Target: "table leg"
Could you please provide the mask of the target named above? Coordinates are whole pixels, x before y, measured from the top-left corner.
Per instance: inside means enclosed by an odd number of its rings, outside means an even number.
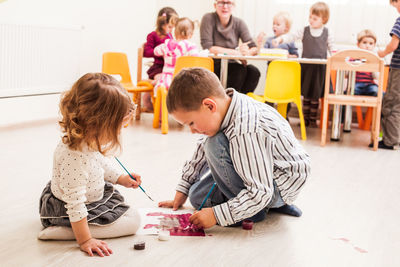
[[[221,83],[224,88],[227,88],[227,83],[228,67],[228,59],[221,59],[220,76]]]
[[[331,134],[331,138],[329,138],[333,141],[338,141],[340,140],[340,136],[341,116],[341,105],[336,104],[334,105],[333,106],[332,127]],[[344,71],[338,70],[337,73],[337,79],[336,83],[335,94],[341,94],[343,93],[344,79]]]

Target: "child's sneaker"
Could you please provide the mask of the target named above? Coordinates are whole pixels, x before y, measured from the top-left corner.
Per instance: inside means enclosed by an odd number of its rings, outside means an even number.
[[[268,209],[271,211],[275,211],[276,212],[285,214],[297,217],[300,217],[302,214],[302,212],[297,206],[293,205],[289,205],[287,204],[278,208],[272,208]]]
[[[383,140],[382,140],[378,142],[378,148],[392,150],[396,150],[397,148],[397,146],[388,146],[384,144]],[[369,147],[371,148],[373,147],[373,143],[369,144]]]

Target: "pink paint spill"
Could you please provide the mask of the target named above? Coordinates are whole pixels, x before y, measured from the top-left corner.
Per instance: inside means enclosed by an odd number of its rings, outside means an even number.
[[[354,249],[361,253],[368,253],[368,251],[358,247],[354,246]]]
[[[154,212],[150,213],[147,213],[146,216],[160,216],[164,217],[160,221],[160,225],[157,225],[156,228],[163,228],[169,231],[171,236],[205,236],[204,230],[197,227],[190,223],[189,219],[192,214],[188,213],[184,214],[168,214],[160,212]],[[152,225],[147,228],[154,227],[154,225]]]
[[[147,224],[142,228],[147,229],[155,227],[153,228],[159,228],[159,225],[157,224]]]
[[[339,240],[349,244],[350,245],[357,251],[361,253],[368,253],[368,251],[359,247],[355,246],[352,242],[351,243],[349,239],[341,237],[342,238],[330,238],[333,240]]]

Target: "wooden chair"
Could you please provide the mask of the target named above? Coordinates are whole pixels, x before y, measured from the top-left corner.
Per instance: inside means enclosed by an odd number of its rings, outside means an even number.
[[[343,50],[328,58],[327,63],[325,86],[324,104],[322,118],[321,146],[326,145],[326,139],[328,116],[328,106],[329,104],[373,107],[373,116],[371,134],[371,140],[373,143],[373,149],[377,151],[378,145],[380,121],[383,83],[384,65],[384,61],[371,52],[363,50]],[[378,93],[377,97],[371,96],[347,95],[332,94],[329,92],[330,80],[330,74],[332,70],[343,71],[356,71],[379,72],[379,76]]]
[[[135,117],[136,120],[140,120],[141,106],[141,92],[150,92],[153,98],[153,86],[150,82],[139,80],[135,86],[132,82],[127,56],[125,53],[117,52],[103,52],[102,72],[109,74],[121,76],[121,83],[128,92],[133,94],[133,101],[137,106]],[[140,74],[141,77],[141,71]]]
[[[278,104],[277,109],[280,114],[286,119],[287,104],[293,102],[297,105],[300,121],[302,140],[306,140],[306,132],[304,119],[302,110],[301,93],[301,68],[299,62],[289,61],[284,61],[274,60],[269,64],[267,74],[265,86],[264,95],[257,95],[251,92],[246,94],[254,99],[263,103],[267,102],[276,103]]]
[[[363,118],[362,110],[360,106],[357,106],[356,109],[358,125],[359,125],[359,129],[368,130],[370,130],[371,126],[373,110],[371,107],[367,108],[367,110],[365,114],[365,117]],[[389,71],[389,66],[385,66],[384,71],[383,88],[383,92],[386,92],[388,79]]]
[[[168,113],[166,103],[167,89],[161,85],[157,90],[157,94],[154,107],[154,112],[153,127],[157,129],[160,125],[160,109],[161,111],[161,130],[162,134],[168,133]],[[214,66],[213,59],[208,57],[186,56],[182,56],[177,58],[174,71],[174,76],[180,72],[183,68],[198,67],[202,67],[207,69],[213,72],[214,70]]]

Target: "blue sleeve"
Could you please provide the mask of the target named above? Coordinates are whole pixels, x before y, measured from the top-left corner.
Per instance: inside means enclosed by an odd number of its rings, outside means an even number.
[[[264,43],[264,48],[272,48],[272,40],[275,38],[273,37],[268,37],[266,40],[265,45]]]
[[[400,17],[398,18],[397,19],[390,33],[390,36],[393,36],[394,35],[400,38]]]
[[[298,52],[298,48],[296,47],[294,42],[292,43],[290,43],[289,46],[288,53],[291,55],[296,55],[297,57],[299,56]]]

